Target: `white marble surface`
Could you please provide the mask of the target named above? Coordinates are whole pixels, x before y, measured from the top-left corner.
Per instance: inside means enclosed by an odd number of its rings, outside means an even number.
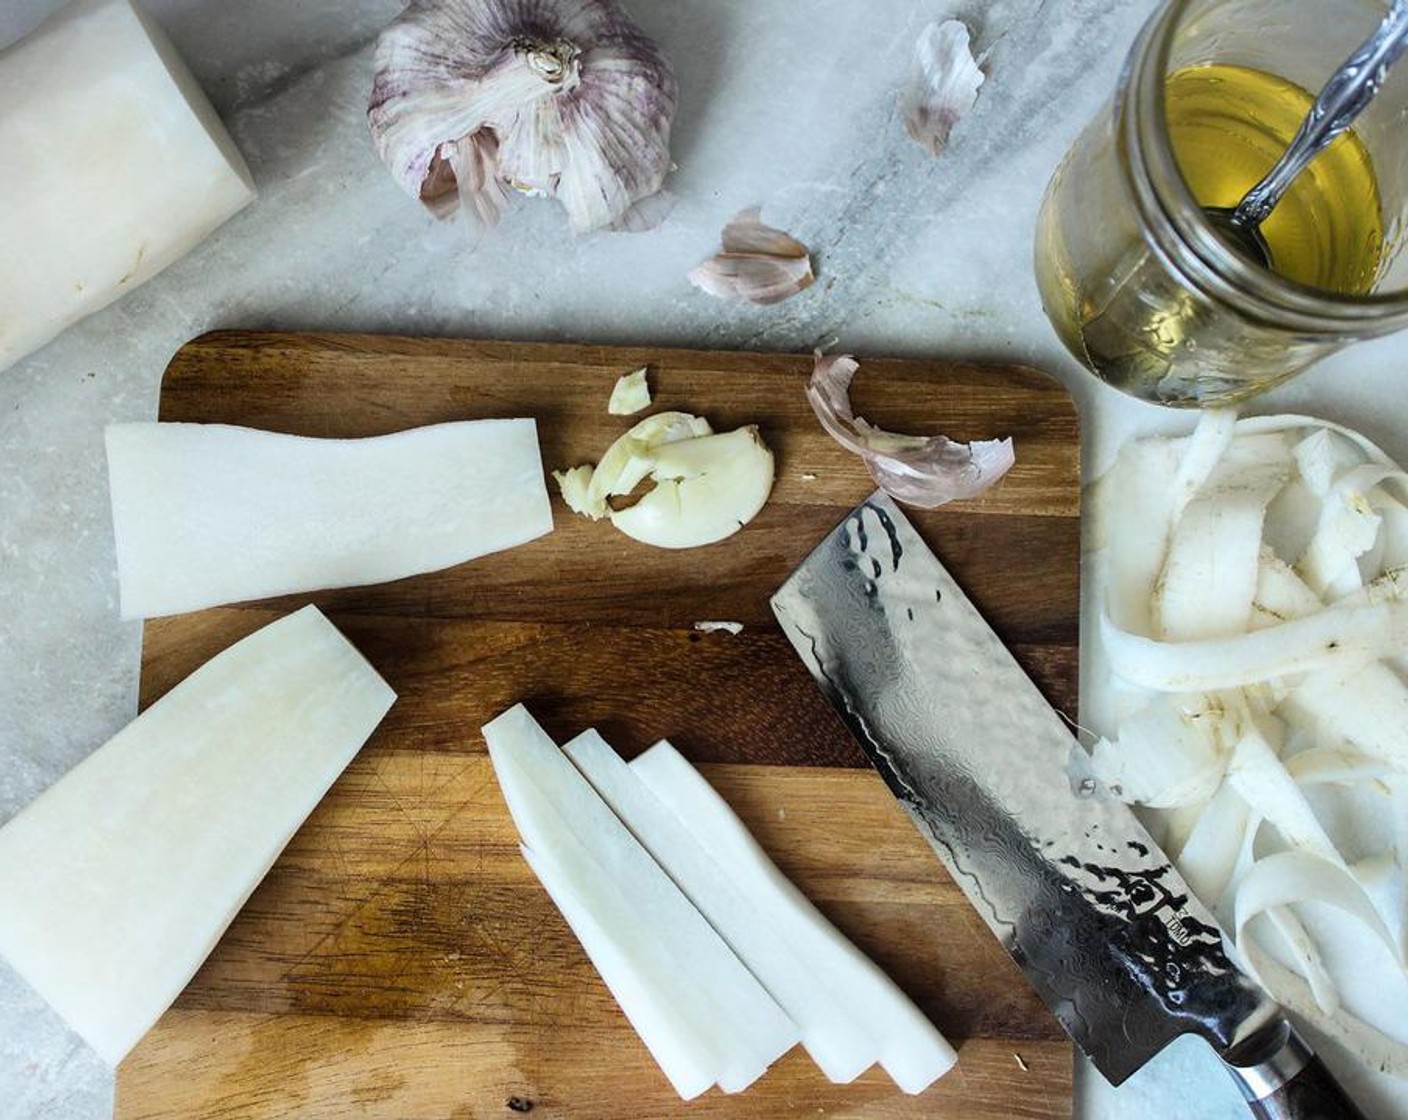
[[[559,340],[797,349],[832,340],[862,354],[945,355],[1027,361],[1060,375],[1083,409],[1086,476],[1097,474],[1128,432],[1185,426],[1187,417],[1136,404],[1094,383],[1061,351],[1041,312],[1029,266],[1034,218],[1043,185],[1066,146],[1111,91],[1122,55],[1152,0],[812,0],[630,0],[631,11],[674,60],[683,90],[674,146],[678,208],[657,232],[570,240],[561,211],[549,204],[527,204],[473,254],[459,227],[434,224],[398,190],[371,154],[363,120],[373,36],[401,5],[386,0],[145,0],[211,95],[249,160],[263,196],[183,262],[0,377],[0,734],[0,823],[133,716],[140,634],[118,621],[101,440],[106,421],[153,417],[162,368],[183,341],[214,326],[349,330]],[[0,963],[0,1117],[93,1120],[111,1115],[111,1076]],[[725,218],[751,202],[816,249],[820,283],[774,310],[725,307],[689,289],[683,273],[712,251]],[[952,13],[968,20],[989,76],[975,109],[938,162],[907,140],[895,114],[896,91],[919,27]],[[1258,403],[1257,410],[1307,409],[1363,428],[1400,459],[1408,458],[1408,406],[1393,381],[1408,355],[1408,337],[1359,346]],[[1116,1094],[1082,1068],[1080,1113],[1114,1119],[1244,1116],[1235,1091],[1199,1043],[1177,1044]],[[0,45],[17,38],[59,5],[59,0],[2,0]],[[1408,1116],[1408,1108],[1371,1104],[1371,1116]]]

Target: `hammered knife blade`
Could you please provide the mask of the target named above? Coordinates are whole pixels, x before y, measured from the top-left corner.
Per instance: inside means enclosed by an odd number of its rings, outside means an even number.
[[[972,904],[1067,1031],[1107,1079],[1118,1085],[1179,1035],[1195,1034],[1207,1040],[1237,1078],[1254,1114],[1285,1119],[1360,1115],[1272,1000],[1228,959],[1221,928],[1126,806],[1104,793],[1090,773],[1085,750],[893,502],[878,494],[849,514],[776,593],[771,603],[783,630],[854,737]]]

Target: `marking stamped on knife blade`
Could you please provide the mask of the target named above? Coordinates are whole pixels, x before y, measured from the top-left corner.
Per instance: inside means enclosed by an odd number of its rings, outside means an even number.
[[[873,764],[945,863],[955,880],[1058,1018],[1110,1081],[1118,1084],[1180,1033],[1199,1033],[1221,1053],[1277,1012],[1276,1006],[1236,970],[1224,952],[1221,930],[1126,806],[1098,792],[1082,747],[889,497],[878,495],[855,510],[808,558],[773,598],[773,608],[790,640]]]

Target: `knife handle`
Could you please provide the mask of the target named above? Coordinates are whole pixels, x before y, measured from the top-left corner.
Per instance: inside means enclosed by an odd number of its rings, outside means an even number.
[[[1367,1120],[1310,1047],[1287,1022],[1283,1021],[1272,1027],[1269,1054],[1264,1043],[1255,1047],[1262,1052],[1257,1059],[1247,1063],[1224,1058],[1227,1068],[1240,1085],[1252,1114],[1260,1120]]]

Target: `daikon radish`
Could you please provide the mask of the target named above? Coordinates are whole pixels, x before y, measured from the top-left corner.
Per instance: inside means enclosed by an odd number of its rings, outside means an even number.
[[[314,439],[222,425],[154,423],[113,424],[107,430],[107,453],[123,617],[152,617],[293,592],[374,583],[436,570],[527,542],[552,530],[552,519],[534,421],[523,419],[447,423],[366,439]]]
[[[566,744],[563,750],[591,785],[800,1028],[802,1044],[828,1079],[837,1083],[849,1083],[879,1058],[878,1040],[866,1032],[834,994],[809,960],[795,950],[769,921],[768,911],[749,895],[726,868],[643,783],[639,777],[597,732],[589,729]]]
[[[1096,520],[1110,595],[1102,618],[1101,642],[1120,709],[1101,719],[1115,729],[1095,746],[1098,769],[1112,793],[1136,804],[1155,832],[1170,839],[1172,856],[1193,890],[1235,928],[1238,951],[1277,1000],[1350,1049],[1370,1067],[1408,1078],[1408,941],[1408,682],[1408,578],[1408,476],[1361,434],[1300,416],[1252,418],[1229,427],[1227,414],[1204,414],[1188,439],[1145,439],[1122,448],[1116,468],[1096,487]],[[1173,721],[1167,714],[1215,708],[1230,717],[1216,743]],[[1131,558],[1123,535],[1139,544]]]
[[[766,920],[813,970],[815,975],[879,1043],[880,1064],[902,1090],[915,1095],[953,1067],[957,1057],[951,1046],[892,980],[830,923],[777,868],[719,794],[669,743],[663,740],[629,764],[642,781],[681,821],[691,834],[728,872],[758,908],[759,920]]]
[[[547,866],[555,894],[578,901],[590,916],[590,923],[578,922],[573,928],[589,931],[582,945],[604,976],[619,977],[628,967],[644,978],[639,1003],[623,1009],[676,1088],[694,1089],[700,1070],[713,1071],[721,1088],[730,1093],[743,1089],[800,1040],[797,1027],[523,707],[519,704],[484,726],[483,732],[501,789],[522,839],[540,867]],[[631,990],[614,978],[612,992]]]
[[[521,846],[523,856],[584,949],[609,991],[679,1096],[685,1100],[692,1100],[716,1084],[722,1060],[709,1038],[701,1034],[682,1009],[668,998],[668,988],[641,962],[641,954],[632,952],[628,941],[619,934],[619,904],[613,908],[615,919],[603,917],[601,901],[589,900],[576,886],[581,876],[564,869],[545,852]]]
[[[310,606],[260,629],[205,664],[0,829],[0,953],[106,1061],[116,1065],[178,995],[299,826],[371,734],[396,697],[391,689],[317,609]]]
[[[77,0],[0,56],[0,371],[46,343],[66,327],[124,295],[184,255],[256,197],[249,170],[197,84],[159,29],[127,0]]]

